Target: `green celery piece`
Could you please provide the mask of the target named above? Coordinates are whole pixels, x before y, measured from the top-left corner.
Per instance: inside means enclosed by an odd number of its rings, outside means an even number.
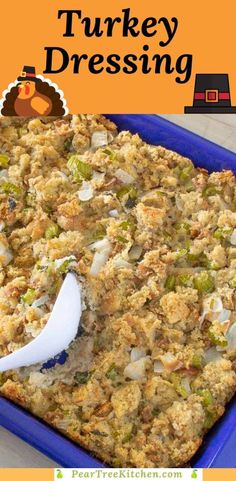
[[[48,294],[51,295],[53,295],[58,292],[61,286],[61,280],[59,279],[55,281],[51,284],[51,285],[48,290]]]
[[[154,407],[152,411],[152,416],[156,417],[157,416],[160,414],[160,409],[159,409],[156,407]]]
[[[0,372],[0,387],[4,384],[6,380],[4,375],[5,374]]]
[[[190,287],[192,286],[192,282],[191,275],[187,274],[181,274],[177,276],[178,283],[182,286],[186,287]]]
[[[2,193],[14,195],[18,196],[22,195],[23,191],[22,188],[8,181],[6,181],[0,183],[0,193]]]
[[[126,434],[122,440],[122,444],[123,442],[124,444],[128,442],[132,439],[133,436],[132,429],[131,432]]]
[[[50,226],[45,230],[45,238],[47,239],[51,239],[55,237],[58,237],[60,230],[59,231],[59,226],[56,224],[54,224]]]
[[[217,335],[212,329],[213,328],[209,328],[208,332],[208,336],[210,340],[213,345],[218,346],[223,348],[227,347],[228,343],[226,339],[222,336]]]
[[[165,196],[168,194],[166,192],[159,190],[157,190],[156,193],[158,196]]]
[[[204,407],[212,406],[213,402],[213,398],[211,393],[209,389],[200,389],[196,391],[196,395],[197,394],[202,397],[202,403]]]
[[[207,268],[211,270],[219,270],[220,268],[220,266],[214,261],[208,261],[208,263],[206,265]]]
[[[236,276],[234,276],[229,282],[230,286],[232,287],[236,287]]]
[[[174,386],[175,389],[178,394],[180,394],[185,400],[188,396],[188,394],[186,390],[182,384],[181,381],[181,377],[176,373],[172,372],[170,378],[171,381]]]
[[[131,218],[128,219],[123,221],[119,224],[119,227],[123,228],[122,229],[126,231],[130,229],[131,230],[135,229],[135,224],[133,219]]]
[[[200,262],[200,255],[196,254],[194,254],[188,253],[187,256],[187,260],[192,263],[195,264]]]
[[[187,232],[191,231],[190,230],[190,224],[189,224],[185,222],[178,222],[176,223],[175,223],[173,227],[177,230],[185,230]]]
[[[9,163],[9,159],[8,155],[4,154],[0,154],[0,168],[7,168]]]
[[[92,235],[92,239],[93,241],[102,240],[106,235],[106,230],[105,228],[102,224],[98,226],[98,227]]]
[[[214,185],[208,185],[203,191],[202,193],[203,197],[207,197],[215,195],[220,193],[220,190]]]
[[[195,187],[194,188],[194,184],[190,181],[188,181],[185,185],[185,189],[188,193],[189,192],[193,191]]]
[[[109,156],[110,160],[115,160],[116,158],[116,152],[115,152],[111,149],[109,148],[107,148],[103,150],[103,153]]]
[[[180,177],[179,176],[181,172],[181,170],[180,166],[177,165],[177,166],[173,168],[173,172],[176,176]]]
[[[186,249],[180,249],[177,253],[176,260],[180,259],[185,256],[188,252],[188,250]]]
[[[164,238],[164,239],[168,240],[172,239],[172,237],[170,233],[166,230],[162,230],[164,231],[161,231]]]
[[[118,241],[124,244],[125,244],[129,242],[125,237],[118,235],[117,238]]]
[[[233,230],[232,228],[218,228],[214,231],[213,236],[213,237],[217,239],[221,239],[226,237],[232,234]]]
[[[187,257],[187,261],[191,263],[194,266],[199,266],[197,265],[204,267],[209,268],[210,262],[208,258],[205,253],[196,254],[192,254],[188,252]]]
[[[76,260],[73,258],[68,258],[70,259],[66,259],[60,266],[58,270],[61,273],[67,273],[70,265],[72,261],[73,262]]]
[[[138,194],[137,190],[134,186],[130,185],[126,185],[122,187],[121,188],[116,194],[117,198],[120,200],[126,195],[128,195],[128,199],[129,198],[133,200],[135,200],[136,199]]]
[[[205,413],[205,420],[202,428],[209,429],[213,426],[216,421],[218,417],[217,413],[216,411],[212,409],[206,408]]]
[[[191,365],[196,368],[199,369],[201,369],[203,366],[203,356],[201,354],[195,353],[193,356],[192,360],[191,361]]]
[[[21,296],[21,298],[24,304],[27,305],[31,305],[34,301],[36,298],[36,293],[35,289],[31,288],[29,288],[24,295]]]
[[[192,166],[190,165],[182,169],[179,175],[179,179],[183,182],[185,182],[189,180],[192,169]]]
[[[176,277],[173,275],[169,275],[166,279],[164,286],[166,288],[170,290],[174,290],[176,282]]]
[[[67,163],[67,165],[73,176],[76,181],[86,180],[90,180],[92,176],[92,169],[91,165],[86,163],[82,161],[75,155],[71,156]]]
[[[65,151],[69,152],[71,150],[72,144],[72,138],[66,138],[64,142],[64,147]]]
[[[114,381],[115,381],[115,380],[117,376],[116,364],[114,363],[113,362],[106,373],[106,377],[111,380]]]
[[[22,136],[27,134],[28,133],[28,129],[23,127],[20,127],[18,130],[18,134],[20,139]]]
[[[76,372],[74,378],[77,384],[87,384],[87,383],[90,379],[92,375],[92,372],[90,371],[86,371],[82,372]]]
[[[201,293],[208,292],[212,292],[214,289],[215,288],[214,281],[213,277],[208,272],[204,271],[200,273],[193,279],[193,281],[194,287]]]

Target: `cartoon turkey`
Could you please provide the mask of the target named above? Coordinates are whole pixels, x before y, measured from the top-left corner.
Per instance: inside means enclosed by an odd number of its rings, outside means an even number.
[[[7,94],[2,109],[1,114],[5,116],[28,116],[32,117],[43,116],[61,116],[65,114],[65,110],[59,93],[46,81],[44,81],[37,77],[35,71],[35,67],[29,66],[24,66],[23,70],[17,80],[19,83],[10,90]]]

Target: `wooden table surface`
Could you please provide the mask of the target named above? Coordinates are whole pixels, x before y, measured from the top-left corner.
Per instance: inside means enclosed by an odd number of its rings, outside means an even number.
[[[179,125],[197,133],[203,137],[213,141],[218,144],[236,152],[236,115],[228,114],[221,114],[215,115],[211,114],[199,115],[176,115],[164,115],[163,117]],[[4,429],[0,427],[0,467],[56,467],[57,465],[52,461]]]

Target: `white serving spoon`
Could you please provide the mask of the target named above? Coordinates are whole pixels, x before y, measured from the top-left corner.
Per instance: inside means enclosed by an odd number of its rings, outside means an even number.
[[[75,275],[69,272],[64,281],[57,298],[49,319],[46,325],[37,338],[22,348],[0,359],[0,372],[1,372],[46,361],[55,356],[68,347],[71,342],[76,336],[82,311],[81,306],[81,291],[80,286]]]

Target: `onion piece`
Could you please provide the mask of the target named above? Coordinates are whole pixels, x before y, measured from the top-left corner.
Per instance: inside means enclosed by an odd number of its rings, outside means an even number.
[[[172,353],[168,352],[167,353],[161,356],[160,355],[160,359],[163,364],[165,369],[172,371],[174,371],[182,367],[182,362],[177,359]]]
[[[132,260],[138,260],[140,257],[142,253],[142,247],[138,245],[133,245],[130,250],[129,249],[128,255],[131,261]]]
[[[124,259],[123,260],[122,256],[118,255],[113,259],[113,265],[118,268],[132,268],[132,264],[131,264]]]
[[[124,376],[130,378],[128,379],[136,380],[140,380],[145,379],[145,374],[147,362],[150,359],[148,355],[134,362],[129,363],[125,368],[124,371]]]
[[[236,321],[229,329],[226,335],[226,338],[228,342],[227,349],[227,351],[228,353],[236,351]]]
[[[97,276],[100,271],[104,266],[108,260],[111,250],[111,245],[108,239],[104,238],[103,240],[97,241],[90,246],[90,249],[92,245],[92,248],[96,251],[93,258],[92,264],[90,268],[90,274],[93,276]]]
[[[45,375],[45,374],[38,372],[34,372],[30,373],[28,382],[29,382],[30,385],[41,386],[46,376]]]
[[[236,230],[235,228],[229,239],[229,242],[230,240],[231,245],[236,246]]]
[[[54,382],[54,378],[51,369],[49,375],[49,371],[48,369],[47,373],[43,373],[35,371],[30,373],[29,378],[29,383],[38,387],[42,388],[46,388],[50,386]]]
[[[42,296],[38,299],[37,299],[32,303],[32,307],[36,307],[34,308],[40,307],[46,304],[49,300],[49,295],[45,294],[47,295]]]
[[[6,246],[3,242],[0,242],[0,262],[1,262],[3,266],[7,266],[12,260],[13,259],[13,255],[11,251]]]
[[[231,312],[223,307],[223,305],[222,301],[220,297],[215,295],[213,295],[206,298],[203,303],[203,311],[201,316],[200,317],[200,329],[202,325],[206,315],[210,314],[210,319],[211,321],[215,320],[221,323],[223,323],[230,318]]]
[[[58,171],[57,171],[53,173],[54,177],[61,178],[63,178],[65,180],[69,180],[67,176],[64,172]]]
[[[26,324],[25,328],[25,332],[35,338],[40,334],[41,330],[41,328],[36,328],[31,324]],[[42,312],[42,317],[45,313],[46,312]],[[37,311],[37,315],[39,311],[39,309],[38,308]]]
[[[92,184],[94,188],[98,188],[98,189],[102,187],[104,183],[105,176],[105,172],[101,172],[93,171],[93,173],[91,183]]]
[[[69,415],[67,419],[62,418],[64,419],[58,419],[55,424],[56,426],[59,430],[63,430],[66,431],[71,423],[71,419]]]
[[[95,242],[91,244],[90,244],[89,248],[96,251],[100,252],[105,250],[109,250],[111,249],[111,245],[110,242],[107,237],[104,237],[104,238]]]
[[[104,180],[105,174],[105,172],[103,172],[93,171],[93,173],[92,180],[100,182],[100,181]]]
[[[135,348],[132,348],[130,354],[130,358],[131,362],[135,362],[144,357],[146,357],[146,350],[137,347],[133,347]]]
[[[223,323],[229,320],[231,315],[231,310],[230,310],[223,308],[222,310],[217,317],[217,320],[221,323]]]
[[[132,184],[134,181],[135,180],[133,176],[132,176],[128,173],[122,169],[121,170],[120,168],[116,170],[114,174],[117,179],[121,182],[125,184]]]
[[[4,221],[0,221],[0,232],[2,232],[4,230],[5,226],[5,222]]]
[[[90,182],[84,181],[83,180],[81,188],[78,192],[77,194],[79,198],[79,200],[83,201],[87,201],[91,199],[93,196],[93,189]]]
[[[208,313],[205,311],[204,310],[199,318],[199,329],[201,329],[204,321],[205,319],[205,315]]]
[[[207,364],[211,362],[216,362],[222,359],[222,354],[215,348],[217,347],[212,347],[205,351],[204,355],[204,359]]]
[[[117,209],[114,209],[109,211],[109,215],[110,217],[119,218],[119,214]]]
[[[204,311],[209,312],[218,312],[222,310],[223,308],[223,306],[222,301],[220,297],[215,295],[213,295],[206,298],[203,303]]]
[[[106,130],[101,130],[103,131],[97,131],[93,132],[91,139],[91,147],[94,148],[98,148],[104,146],[108,144],[108,135]]]
[[[188,394],[192,393],[191,392],[191,389],[190,382],[189,378],[186,377],[181,379],[181,384]]]
[[[164,372],[165,369],[161,361],[157,360],[159,361],[155,361],[154,364],[154,372],[156,373],[160,373],[160,374]]]
[[[0,178],[8,179],[9,178],[8,174],[8,170],[7,169],[4,169],[0,170]]]
[[[102,268],[106,263],[108,259],[109,255],[108,253],[104,252],[96,252],[94,256],[92,264],[90,270],[90,274],[93,276],[97,276]]]

